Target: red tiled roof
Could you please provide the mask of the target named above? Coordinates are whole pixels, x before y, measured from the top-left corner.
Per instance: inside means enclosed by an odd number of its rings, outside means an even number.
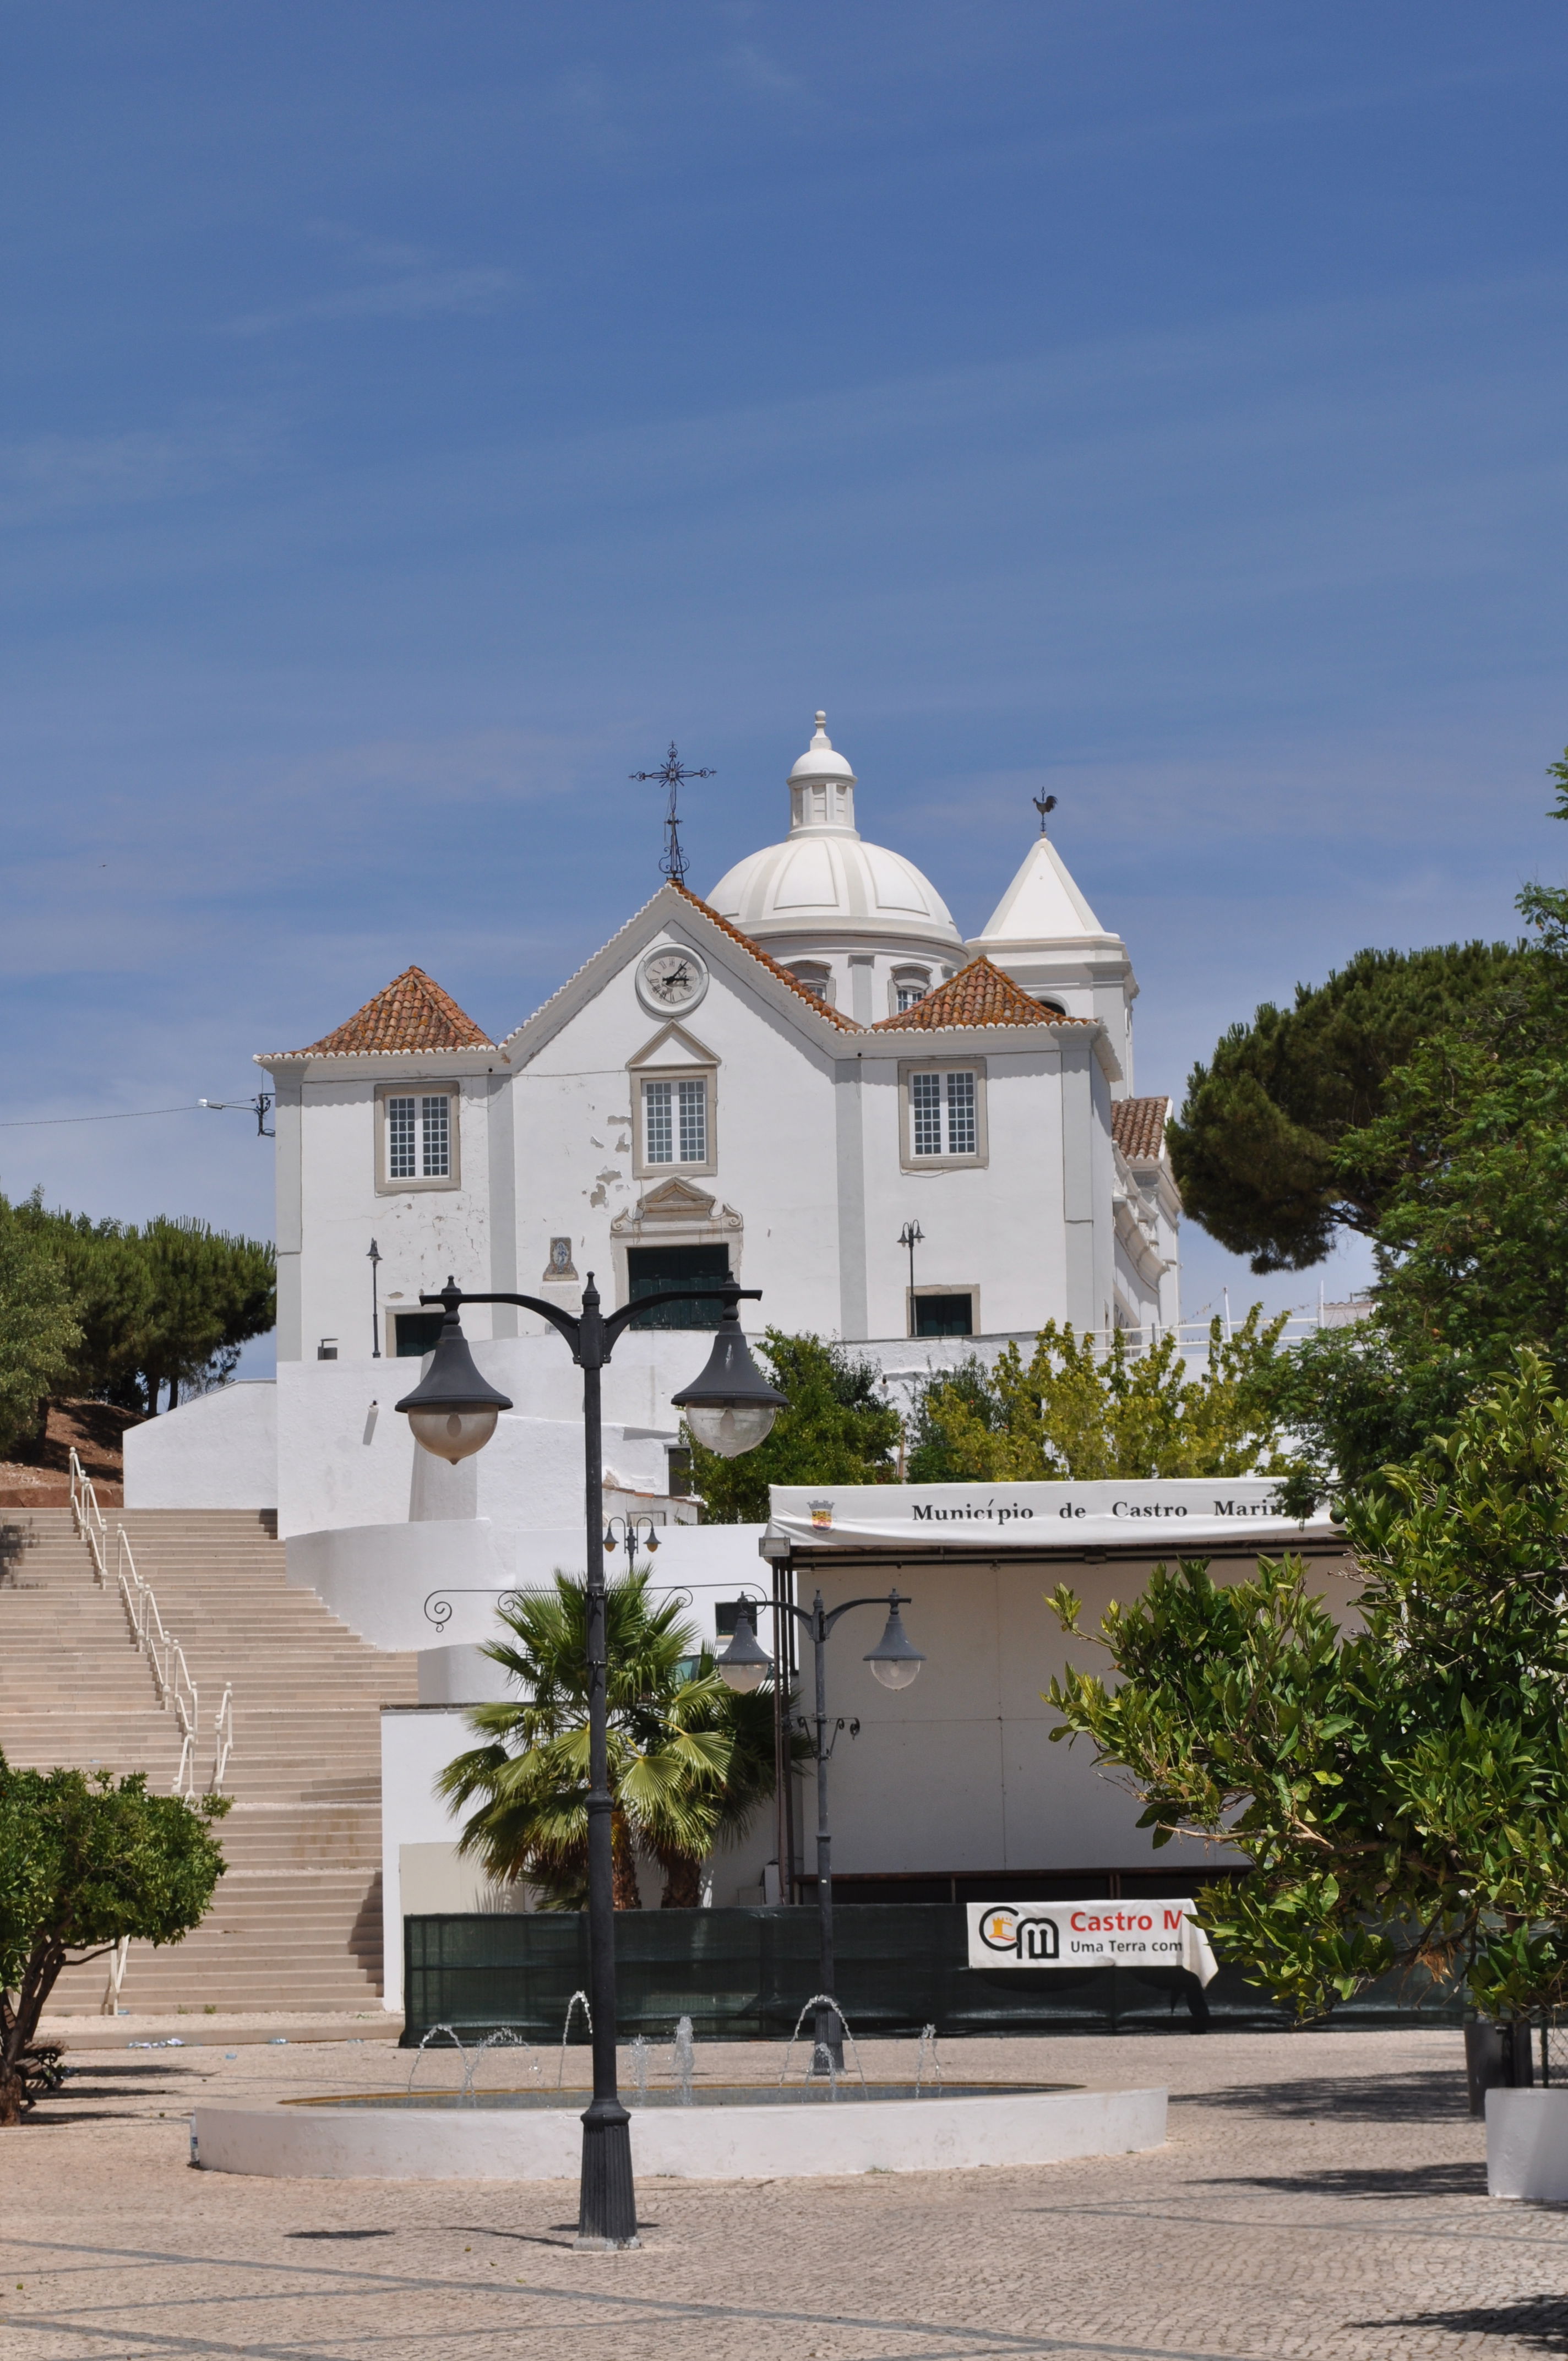
[[[805,985],[795,974],[774,960],[754,941],[680,882],[671,880],[673,888],[696,906],[712,923],[833,1024],[844,1030],[859,1031],[863,1028]]]
[[[1166,1116],[1170,1103],[1168,1096],[1133,1097],[1113,1103],[1112,1122],[1113,1140],[1129,1160],[1143,1161],[1157,1160],[1163,1148]]]
[[[1043,1006],[1009,976],[981,955],[910,1008],[879,1021],[872,1029],[878,1031],[1031,1025],[1092,1024],[1092,1019],[1067,1018]]]
[[[303,1050],[277,1054],[291,1056],[410,1052],[492,1048],[488,1037],[443,989],[419,967],[412,964],[346,1021]]]

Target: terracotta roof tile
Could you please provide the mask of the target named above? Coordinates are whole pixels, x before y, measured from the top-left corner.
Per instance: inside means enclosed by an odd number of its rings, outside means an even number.
[[[938,1029],[999,1026],[1092,1024],[1092,1019],[1067,1018],[1043,1006],[1010,977],[981,955],[908,1009],[879,1021],[872,1029],[879,1031]]]
[[[488,1037],[443,989],[419,967],[412,964],[346,1021],[303,1050],[278,1054],[291,1056],[374,1054],[492,1048]]]
[[[762,948],[678,881],[672,881],[673,888],[694,905],[709,921],[749,953],[839,1029],[857,1032],[862,1029],[853,1019],[846,1016],[805,985],[792,972],[772,958]]]
[[[1125,1098],[1113,1104],[1112,1110],[1112,1128],[1115,1144],[1131,1161],[1148,1161],[1157,1159],[1163,1148],[1166,1116],[1170,1103],[1168,1096]]]

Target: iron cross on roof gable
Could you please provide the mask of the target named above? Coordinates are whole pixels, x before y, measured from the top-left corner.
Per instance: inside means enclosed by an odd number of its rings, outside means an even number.
[[[668,802],[664,824],[665,844],[660,863],[661,873],[675,884],[684,884],[686,871],[685,858],[678,838],[678,787],[685,780],[708,778],[718,774],[709,768],[694,769],[681,765],[675,742],[672,741],[663,762],[658,769],[630,774],[631,780],[641,783],[660,782],[668,787]]]

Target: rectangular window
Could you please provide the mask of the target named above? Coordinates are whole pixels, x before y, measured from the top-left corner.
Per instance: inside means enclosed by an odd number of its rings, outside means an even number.
[[[395,1180],[414,1177],[416,1170],[416,1109],[413,1098],[394,1097],[388,1100],[386,1111],[389,1178]]]
[[[895,987],[895,997],[896,1012],[901,1013],[919,1004],[927,994],[925,989],[920,983],[910,982],[899,982]]]
[[[386,1101],[388,1176],[390,1180],[450,1178],[451,1170],[450,1099],[444,1095],[392,1096]]]
[[[667,1082],[646,1082],[644,1085],[644,1115],[645,1160],[649,1165],[673,1162],[674,1159],[672,1115],[673,1085]]]
[[[915,1156],[935,1156],[942,1153],[941,1094],[942,1076],[918,1073],[910,1078],[910,1095],[913,1122],[913,1146]]]
[[[423,1096],[421,1102],[422,1135],[422,1178],[447,1178],[450,1172],[449,1101],[444,1094]]]
[[[460,1127],[456,1091],[451,1086],[434,1087],[403,1083],[378,1087],[376,1094],[378,1125],[377,1185],[378,1193],[455,1187],[459,1184]]]
[[[948,1072],[947,1079],[948,1121],[948,1152],[951,1155],[972,1155],[977,1146],[974,1075],[970,1071]]]
[[[707,1159],[706,1083],[700,1080],[681,1082],[678,1085],[680,1161],[700,1163]]]
[[[703,1164],[707,1160],[707,1083],[703,1079],[677,1081],[646,1081],[643,1085],[644,1133],[644,1162],[650,1166],[673,1163]]]
[[[972,1070],[914,1074],[909,1077],[912,1150],[914,1157],[970,1157],[979,1153],[976,1077]]]
[[[914,1332],[916,1336],[968,1336],[973,1333],[973,1298],[969,1292],[938,1294],[921,1294],[914,1300]]]
[[[691,1289],[729,1278],[729,1252],[725,1246],[690,1245],[672,1247],[632,1247],[628,1250],[628,1290],[630,1302],[665,1289]],[[630,1324],[636,1329],[685,1329],[713,1331],[718,1328],[723,1311],[723,1297],[716,1295],[658,1306],[636,1317]]]
[[[440,1336],[444,1315],[438,1312],[396,1312],[393,1319],[394,1355],[398,1357],[419,1357],[434,1349]]]

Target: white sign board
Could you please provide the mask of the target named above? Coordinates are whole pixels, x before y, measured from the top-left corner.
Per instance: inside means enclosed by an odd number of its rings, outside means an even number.
[[[1019,1969],[1079,1969],[1107,1966],[1181,1968],[1195,1974],[1205,1986],[1218,1971],[1208,1939],[1194,1922],[1192,1900],[1161,1898],[1148,1901],[1015,1902],[968,1905],[969,1966],[992,1971]]]
[[[1276,1550],[1307,1536],[1337,1532],[1325,1506],[1303,1522],[1284,1515],[1276,1482],[1261,1477],[1229,1479],[1049,1481],[997,1486],[772,1487],[769,1535],[814,1552],[871,1546],[974,1545],[986,1554],[1013,1549],[1080,1551],[1088,1546],[1146,1544],[1157,1553],[1173,1543],[1198,1549],[1219,1543],[1253,1542]]]

